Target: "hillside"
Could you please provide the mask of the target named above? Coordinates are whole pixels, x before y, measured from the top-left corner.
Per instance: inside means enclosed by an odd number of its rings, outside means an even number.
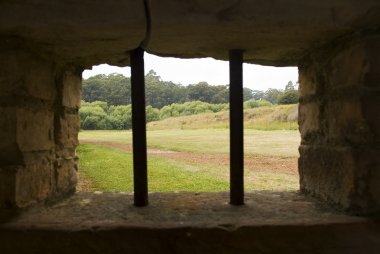
[[[245,128],[264,130],[294,130],[298,129],[298,104],[293,104],[291,105],[280,105],[268,107],[263,107],[244,110],[244,122]],[[158,121],[151,122],[147,124],[147,129],[150,130],[179,129],[194,129],[217,128],[229,128],[229,111],[223,111],[216,113],[206,113],[187,116],[173,117]]]

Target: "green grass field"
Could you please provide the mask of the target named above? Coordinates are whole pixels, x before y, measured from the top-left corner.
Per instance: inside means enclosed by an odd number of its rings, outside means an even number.
[[[194,152],[211,153],[229,153],[229,129],[207,129],[187,130],[174,129],[170,130],[147,131],[147,146],[167,150]],[[245,131],[245,153],[248,154],[287,157],[298,157],[298,148],[300,141],[300,136],[298,131],[287,130],[269,131],[262,131],[249,129]],[[132,144],[132,135],[131,131],[81,131],[78,138],[83,141],[108,141],[123,144]]]
[[[199,129],[197,130],[164,130],[147,132],[149,147],[157,149],[155,154],[148,154],[149,188],[150,192],[171,191],[227,191],[229,187],[229,163],[228,159],[229,145],[228,130],[222,129]],[[245,176],[246,182],[245,187],[246,191],[261,190],[298,190],[298,176],[294,169],[298,155],[298,147],[300,139],[298,131],[267,131],[245,130],[246,167]],[[79,136],[82,144],[77,150],[80,157],[80,164],[81,176],[90,180],[90,190],[107,191],[133,191],[132,170],[131,131],[81,131]],[[173,151],[168,154],[164,151]]]
[[[133,192],[133,164],[132,153],[113,148],[105,147],[97,145],[81,145],[77,151],[81,157],[80,166],[85,175],[91,179],[93,190],[109,192],[118,191]],[[154,192],[179,191],[222,191],[228,189],[228,182],[220,176],[213,174],[207,170],[191,171],[184,169],[184,167],[173,162],[158,158],[150,158],[148,161],[148,173],[149,191]]]
[[[229,135],[228,122],[228,112],[221,112],[215,114],[211,113],[171,118],[156,122],[149,123],[147,133],[149,192],[169,191],[227,191],[229,187]],[[261,190],[295,190],[299,189],[297,166],[298,148],[300,141],[300,137],[294,116],[297,112],[297,105],[283,105],[245,110],[245,187],[246,191]],[[79,135],[80,145],[77,151],[80,159],[79,189],[89,191],[133,191],[132,168],[133,163],[131,150],[132,138],[132,131],[81,131]]]
[[[224,166],[209,164],[199,165],[177,160],[168,160],[164,158],[155,158],[148,158],[148,179],[150,192],[187,191],[199,192],[206,191],[227,191],[229,187],[228,181],[229,177],[228,172],[228,167]],[[123,191],[129,192],[133,191],[133,181],[132,166],[133,161],[131,152],[124,151],[120,149],[116,148],[105,147],[101,145],[85,144],[78,147],[78,153],[80,157],[80,165],[81,173],[91,180],[91,191],[102,191],[106,192]],[[245,173],[246,182],[245,187],[246,191],[261,190],[296,190],[298,187],[298,178],[291,174],[270,172],[248,172]]]

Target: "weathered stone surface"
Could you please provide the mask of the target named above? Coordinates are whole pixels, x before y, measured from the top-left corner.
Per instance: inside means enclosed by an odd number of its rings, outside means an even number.
[[[229,206],[229,193],[225,192],[193,193],[194,192],[149,193],[150,202],[148,207],[140,208],[133,206],[133,193],[104,193],[100,192],[90,193],[78,193],[61,203],[47,207],[39,206],[27,211],[7,225],[18,225],[23,228],[37,226],[45,228],[52,224],[57,229],[74,229],[81,230],[94,226],[105,228],[112,225],[127,226],[133,226],[140,225],[146,227],[157,227],[170,228],[187,226],[202,227],[214,227],[218,226],[232,229],[247,225],[267,226],[272,225],[300,225],[325,223],[358,222],[365,221],[365,218],[348,216],[322,206],[315,199],[301,195],[296,191],[288,192],[255,191],[246,194],[244,206]]]
[[[299,108],[299,113],[298,122],[302,140],[305,143],[310,142],[310,140],[315,138],[315,137],[320,131],[321,127],[320,126],[320,106],[319,104],[315,102],[316,103],[309,103],[303,104]],[[319,137],[318,135],[317,138]]]
[[[31,205],[42,201],[48,198],[52,193],[52,183],[54,182],[53,167],[54,158],[50,152],[36,152],[32,153],[24,153],[25,166],[24,166],[16,171],[15,198],[17,207],[26,207]]]
[[[300,154],[299,163],[300,180],[301,192],[313,194],[331,203],[340,205],[345,208],[348,208],[351,204],[350,196],[355,192],[355,159],[350,148],[345,147],[339,148],[334,148],[314,146],[301,146],[299,150]]]
[[[23,76],[25,71],[24,67],[24,63],[27,62],[24,54],[14,49],[5,48],[0,50],[1,57],[0,58],[0,93],[1,97],[4,97],[18,95],[22,95],[25,93],[22,89],[24,84],[23,80]]]
[[[82,96],[82,83],[81,74],[76,74],[71,71],[66,71],[63,76],[63,89],[62,102],[63,106],[79,109]]]
[[[75,148],[79,143],[78,139],[78,135],[80,128],[80,120],[78,114],[67,114],[67,113],[60,117],[60,132],[58,136],[58,143],[62,145],[63,147],[68,148]]]
[[[301,146],[299,164],[300,173],[301,191],[313,194],[323,199],[336,206],[344,209],[352,213],[361,214],[365,211],[365,213],[376,213],[380,204],[380,200],[379,196],[380,188],[378,184],[379,175],[378,170],[380,166],[379,149],[365,149],[345,147],[337,148],[331,148],[311,146]]]
[[[380,94],[370,94],[372,95],[367,95],[362,97],[362,109],[363,115],[373,134],[373,139],[372,141],[379,143],[380,141],[380,116],[379,112],[380,106]],[[380,81],[379,83],[378,87],[379,85],[380,87]]]
[[[331,100],[326,108],[326,116],[328,123],[328,128],[327,133],[329,141],[333,143],[344,144],[363,144],[372,143],[373,139],[373,135],[371,131],[368,126],[368,122],[366,120],[363,116],[362,112],[361,101],[358,99],[352,99],[348,100]]]
[[[56,64],[53,59],[47,60],[18,44],[5,43],[5,46],[0,49],[0,105],[0,137],[1,141],[0,146],[0,207],[15,208],[26,207],[44,201],[56,201],[71,194],[75,191],[77,159],[75,152],[75,148],[78,143],[77,136],[79,129],[79,117],[77,111],[79,105],[81,93],[81,80],[80,75],[74,75],[70,67],[65,71],[64,67],[56,68]],[[62,73],[66,74],[61,78]],[[1,46],[4,41],[0,41]]]
[[[6,107],[0,107],[0,141],[1,139],[0,146],[0,167],[5,165],[9,165],[20,163],[22,160],[22,156],[17,143],[17,133],[16,129],[17,121],[17,117],[16,112],[18,111],[14,108]]]
[[[36,56],[34,56],[32,61],[28,60],[25,64],[27,69],[23,71],[25,74],[25,80],[28,92],[32,96],[36,98],[53,101],[55,97],[56,93],[55,80],[54,76],[55,72],[53,64],[49,63],[46,63],[46,61],[40,60],[38,61]]]
[[[31,96],[35,98],[47,100],[51,101],[54,100],[55,93],[54,74],[54,69],[53,64],[49,63],[38,55],[21,49],[12,47],[12,45],[4,45],[0,44],[2,48],[1,52],[0,65],[2,67],[0,71],[0,87],[1,89],[0,96],[25,97]]]
[[[246,50],[245,59],[248,62],[272,65],[296,65],[305,54],[329,41],[360,29],[375,27],[380,23],[379,4],[377,0],[364,0],[359,3],[355,0],[309,1],[301,3],[297,0],[275,1],[249,0],[238,1],[222,0],[212,0],[208,1],[194,0],[183,1],[173,0],[148,1],[151,24],[151,33],[146,37],[147,21],[143,0],[81,1],[81,2],[57,0],[47,1],[28,0],[20,2],[7,0],[0,3],[0,36],[13,36],[31,41],[38,47],[68,62],[74,62],[79,65],[88,66],[104,62],[121,65],[129,63],[128,51],[137,47],[148,37],[147,50],[160,55],[183,57],[211,57],[227,60],[227,50],[237,48]]]
[[[146,24],[145,14],[142,0],[111,0],[107,1],[99,0],[68,1],[64,0],[42,1],[37,0],[17,1],[7,1],[0,2],[0,36],[13,36],[33,41],[45,51],[51,52],[60,58],[71,62],[78,61],[89,66],[106,61],[113,64],[124,64],[129,58],[127,51],[138,47],[145,36]]]
[[[311,96],[316,95],[318,86],[317,77],[318,72],[317,68],[319,67],[315,66],[311,66],[303,67],[305,66],[301,66],[297,69],[299,69],[299,83],[303,85],[300,85],[298,90],[299,94],[300,97],[303,98],[307,96]]]
[[[336,55],[330,63],[331,67],[328,71],[327,69],[329,82],[331,89],[338,89],[346,87],[355,87],[355,89],[363,85],[363,77],[367,70],[368,66],[367,52],[363,45],[359,44],[344,50],[340,51],[337,56]]]
[[[15,207],[15,189],[16,180],[15,182],[16,176],[15,178],[17,168],[13,166],[0,166],[0,209],[7,208],[11,208]]]
[[[76,158],[68,159],[64,159],[62,158],[57,160],[55,169],[56,173],[56,187],[57,195],[64,196],[66,196],[75,192],[75,188],[77,183],[77,162]]]
[[[380,119],[378,111],[380,107],[379,97],[380,77],[376,73],[370,74],[379,67],[373,65],[377,60],[379,50],[375,50],[374,45],[380,45],[380,40],[378,36],[355,40],[316,52],[310,57],[308,62],[303,63],[300,71],[302,79],[300,84],[301,90],[300,116],[299,121],[303,147],[300,147],[299,167],[301,188],[303,192],[312,194],[334,205],[357,214],[367,214],[380,212],[380,203],[378,183],[380,179],[380,162],[379,137]]]
[[[379,9],[374,7],[380,4],[376,1],[363,1],[359,4],[354,0],[314,1],[300,2],[296,0],[281,1],[277,0],[273,1],[247,0],[240,1],[216,0],[208,1],[192,0],[186,1],[165,0],[161,1],[151,1],[152,30],[148,50],[156,54],[183,57],[201,57],[210,56],[215,58],[228,60],[228,49],[245,49],[245,61],[262,64],[279,65],[296,65],[308,49],[316,48],[324,43],[361,27],[379,23]]]
[[[19,147],[21,151],[37,151],[48,150],[53,148],[54,144],[54,126],[53,113],[47,110],[43,111],[38,111],[27,109],[21,108],[17,110],[17,142]]]
[[[82,193],[51,207],[30,209],[19,217],[8,223],[0,225],[0,242],[3,253],[48,252],[52,249],[57,253],[131,253],[288,253],[343,253],[356,253],[377,254],[380,247],[380,223],[361,218],[342,215],[318,206],[313,200],[300,195],[295,192],[253,192],[246,195],[246,206],[235,207],[228,204],[228,193],[150,193],[150,206],[143,208],[133,207],[133,195],[123,193]]]
[[[364,74],[364,82],[366,86],[375,88],[379,88],[380,84],[379,85],[380,75],[380,52],[379,48],[380,42],[380,36],[377,36],[377,37],[370,38],[372,39],[366,41],[365,45],[367,54],[367,69]]]

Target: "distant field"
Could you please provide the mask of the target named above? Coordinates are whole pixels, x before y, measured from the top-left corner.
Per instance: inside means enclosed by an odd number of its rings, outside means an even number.
[[[210,153],[229,153],[229,129],[208,129],[186,130],[174,129],[172,130],[167,130],[147,131],[147,138],[148,146],[165,150]],[[245,153],[248,155],[260,155],[280,157],[298,157],[298,148],[300,141],[300,136],[298,131],[263,131],[248,129],[245,132]],[[132,135],[131,131],[81,131],[79,135],[80,141],[108,141],[121,144],[132,144]]]
[[[149,191],[227,191],[229,175],[229,148],[228,129],[201,129],[199,130],[172,130],[148,131]],[[297,160],[300,137],[298,131],[267,131],[245,130],[245,148],[246,152],[245,161],[245,176],[246,182],[245,187],[247,191],[258,190],[298,190]],[[81,145],[78,150],[80,158],[80,174],[82,178],[78,190],[91,191],[95,190],[106,191],[133,191],[132,174],[131,131],[81,131],[80,136]]]

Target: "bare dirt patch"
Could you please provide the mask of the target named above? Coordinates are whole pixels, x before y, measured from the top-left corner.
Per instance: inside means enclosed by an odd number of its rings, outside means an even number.
[[[245,170],[253,172],[266,172],[287,174],[294,175],[298,175],[297,164],[297,158],[294,157],[286,158],[275,156],[269,156],[245,155]],[[211,153],[179,152],[176,151],[162,150],[154,148],[148,148],[148,155],[173,160],[181,161],[193,164],[221,166],[226,167],[229,165],[229,154]],[[123,144],[104,141],[93,141],[81,140],[81,144],[93,144],[106,146],[120,149],[131,152],[132,150],[132,146],[128,144]]]

